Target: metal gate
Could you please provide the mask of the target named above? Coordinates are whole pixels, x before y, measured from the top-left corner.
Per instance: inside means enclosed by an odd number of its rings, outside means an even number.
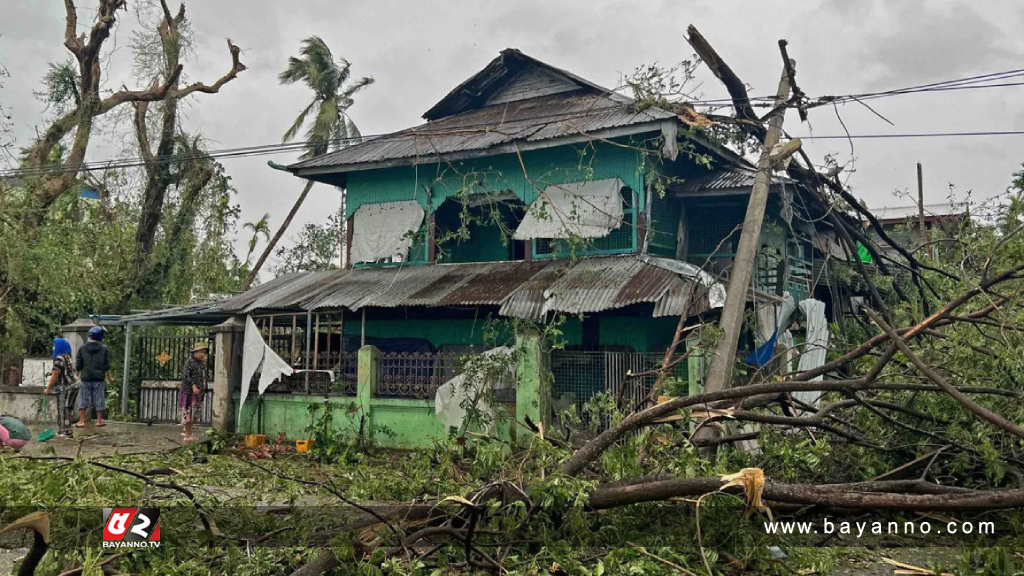
[[[197,342],[206,341],[210,347],[207,362],[207,388],[200,411],[195,420],[196,425],[210,425],[212,421],[214,346],[212,338],[206,330],[178,328],[172,329],[164,328],[157,331],[140,334],[133,344],[135,355],[135,380],[137,384],[137,417],[140,422],[155,423],[175,423],[179,421],[178,396],[184,365]]]
[[[553,396],[557,407],[564,409],[574,404],[578,413],[583,417],[583,406],[595,396],[603,393],[617,399],[621,398],[621,408],[627,412],[636,409],[648,396],[656,379],[655,370],[661,366],[664,359],[664,352],[648,353],[603,350],[595,351],[569,350],[553,350],[550,356],[550,366],[553,379]],[[671,376],[686,379],[686,363],[682,361],[682,356],[677,354],[671,360],[677,362],[671,370]],[[609,422],[603,421],[598,424],[599,431],[605,429]]]

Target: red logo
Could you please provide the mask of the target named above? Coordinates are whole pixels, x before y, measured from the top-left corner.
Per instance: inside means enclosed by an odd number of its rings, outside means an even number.
[[[160,541],[159,508],[104,508],[103,547],[131,548],[159,547]]]

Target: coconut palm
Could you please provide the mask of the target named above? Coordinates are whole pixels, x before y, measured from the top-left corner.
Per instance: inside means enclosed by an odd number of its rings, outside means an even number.
[[[300,113],[282,138],[286,142],[293,140],[306,125],[306,146],[301,158],[306,159],[321,155],[343,146],[358,142],[361,133],[346,112],[354,102],[353,97],[355,93],[372,83],[374,78],[366,77],[351,82],[350,62],[342,58],[336,61],[329,48],[321,38],[313,36],[303,40],[299,57],[290,57],[286,68],[278,77],[282,84],[303,83],[314,92],[312,100]],[[260,256],[246,282],[248,288],[286,230],[311,189],[314,181],[308,180],[303,190],[283,222]]]
[[[249,241],[247,256],[245,261],[248,262],[261,236],[266,240],[270,240],[269,217],[269,213],[265,213],[260,220],[253,222],[247,222],[243,225],[243,229],[252,231],[252,236]]]

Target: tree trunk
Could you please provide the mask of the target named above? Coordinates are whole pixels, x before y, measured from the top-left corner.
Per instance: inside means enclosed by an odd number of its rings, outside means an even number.
[[[290,224],[314,184],[314,180],[308,180],[303,190],[283,222],[265,248],[246,281],[243,289],[248,290],[254,280],[257,276],[263,265]]]

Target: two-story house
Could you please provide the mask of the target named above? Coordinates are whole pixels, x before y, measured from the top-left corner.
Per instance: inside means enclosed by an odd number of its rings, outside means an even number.
[[[380,350],[378,397],[427,399],[456,372],[459,355],[507,340],[525,323],[554,327],[546,345],[559,348],[548,355],[555,405],[580,404],[603,390],[633,402],[644,396],[652,378],[632,376],[659,365],[682,315],[691,326],[715,317],[724,300],[725,287],[755,174],[750,163],[703,132],[709,121],[689,109],[670,110],[645,105],[509,48],[434,105],[419,126],[381,136],[287,167],[293,174],[343,190],[348,233],[344,269],[284,275],[217,305],[208,313],[253,317],[273,349],[296,368],[330,371],[332,381],[302,376],[271,388],[281,393],[356,395],[356,352],[367,343]],[[776,305],[786,291],[798,301],[815,296],[829,303],[831,296],[817,231],[826,207],[782,175],[775,176],[749,300],[753,308]],[[676,365],[676,375],[699,385],[702,360],[697,356]]]

